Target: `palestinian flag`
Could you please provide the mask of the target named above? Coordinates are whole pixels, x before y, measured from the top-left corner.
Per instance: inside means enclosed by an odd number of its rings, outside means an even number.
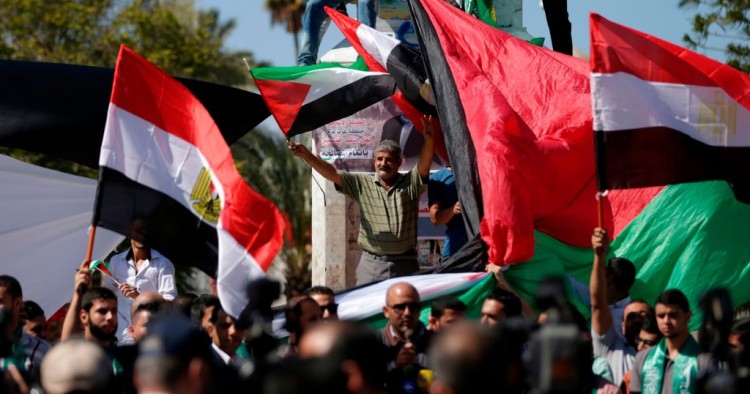
[[[395,91],[395,82],[391,76],[382,72],[370,72],[362,60],[358,59],[354,64],[348,67],[333,63],[321,63],[316,65],[299,67],[275,67],[257,68],[250,71],[261,94],[269,109],[287,138],[312,130],[353,114],[392,95]]]
[[[324,7],[331,19],[338,27],[353,47],[362,58],[370,70],[388,73],[395,79],[398,89],[392,97],[393,100],[418,131],[423,132],[421,117],[425,115],[437,115],[431,89],[428,82],[421,55],[418,51],[403,44],[399,41],[376,30],[329,7]],[[439,122],[433,121],[435,150],[443,159],[448,158]]]
[[[464,217],[472,228],[480,228],[482,238],[488,246],[489,262],[503,265],[523,262],[532,257],[534,249],[534,228],[539,229],[563,241],[583,247],[590,244],[591,229],[596,225],[595,191],[588,66],[584,61],[536,46],[490,26],[441,2],[427,0],[421,3],[412,0],[410,5],[433,88],[456,179]]]
[[[101,272],[101,273],[110,277],[113,277],[112,273],[109,271],[108,267],[108,263],[102,260],[95,260],[91,262],[89,266],[89,270],[93,272],[93,271],[97,270]]]
[[[480,175],[468,189],[480,189],[485,198],[482,234],[490,249],[500,250],[513,242],[524,242],[523,248],[532,247],[531,256],[520,260],[504,273],[507,280],[526,300],[531,300],[542,280],[550,275],[571,275],[588,284],[593,256],[590,245],[590,234],[596,223],[594,152],[588,66],[571,57],[532,47],[445,6],[441,0],[409,0],[430,74],[442,76],[433,86],[440,116],[446,128],[454,171],[459,171],[457,158],[462,152],[454,141],[475,147]],[[750,207],[737,201],[724,181],[610,191],[605,206],[605,226],[613,236],[611,254],[631,259],[638,270],[631,296],[652,302],[663,289],[678,288],[688,296],[694,313],[690,328],[697,329],[701,320],[698,300],[707,289],[718,286],[728,287],[735,305],[750,301],[750,288],[744,285],[750,278],[750,250],[746,246],[745,224],[750,222]],[[493,214],[517,211],[520,207],[522,215],[510,217],[506,227],[515,235],[519,227],[532,226],[530,239],[485,237],[485,231],[494,227]],[[504,211],[492,206],[500,197],[486,191],[499,189],[498,176],[513,180],[514,171],[520,171],[525,184],[502,183],[509,190]],[[556,203],[557,209],[539,215],[550,203],[533,199],[539,190],[537,183],[549,184],[545,197],[554,200],[564,198],[568,205]],[[507,161],[491,162],[498,156],[490,154],[493,147],[502,151]],[[491,130],[477,128],[477,123],[493,124]],[[474,195],[463,191],[462,205]],[[539,94],[544,89],[554,93],[550,98]],[[475,90],[494,86],[503,91]],[[482,105],[476,104],[472,97],[483,97]],[[494,165],[495,172],[481,170]],[[575,195],[564,195],[577,187]]]
[[[431,301],[441,296],[448,295],[456,296],[467,305],[467,318],[477,320],[481,318],[481,308],[486,297],[495,287],[496,281],[492,274],[481,273],[429,274],[395,278],[337,293],[334,298],[339,305],[338,312],[340,320],[357,320],[366,322],[375,329],[380,329],[388,323],[383,314],[383,307],[385,303],[385,296],[389,287],[397,282],[407,282],[413,285],[419,292],[422,306],[420,320],[427,325],[431,310]],[[288,334],[281,329],[284,323],[283,313],[274,317],[274,329],[276,337],[282,337]]]
[[[247,303],[245,288],[250,279],[264,275],[283,243],[283,219],[275,206],[250,188],[237,172],[228,147],[206,109],[185,87],[127,47],[122,46],[119,54],[100,158],[100,178],[93,224],[130,236],[156,249],[175,263],[197,267],[217,279],[218,291],[223,307],[230,314],[237,317]]]
[[[92,168],[97,168],[100,145],[106,120],[114,73],[114,69],[67,64],[20,61],[0,61],[0,119],[0,146],[38,152],[79,163]],[[231,144],[254,128],[270,115],[260,95],[231,87],[194,80],[178,78],[208,111],[220,129],[227,143]]]
[[[596,14],[591,14],[591,80],[595,128],[598,142],[600,189],[630,188],[719,179],[726,180],[733,186],[738,199],[750,203],[750,116],[750,76],[731,67],[655,37],[612,22]]]

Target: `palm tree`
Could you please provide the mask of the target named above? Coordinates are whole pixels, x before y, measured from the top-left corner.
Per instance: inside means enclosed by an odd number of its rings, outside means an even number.
[[[282,136],[271,135],[255,129],[231,146],[237,168],[249,184],[257,191],[275,203],[287,220],[287,238],[281,256],[286,264],[286,296],[299,294],[310,286],[311,280],[310,264],[311,260],[311,170],[306,164],[288,151],[287,143]]]
[[[302,27],[302,17],[305,10],[306,3],[301,0],[266,0],[265,4],[265,8],[271,12],[271,21],[272,25],[281,24],[285,24],[287,32],[292,33],[294,42],[294,56],[296,57],[299,52],[299,47],[298,34]]]

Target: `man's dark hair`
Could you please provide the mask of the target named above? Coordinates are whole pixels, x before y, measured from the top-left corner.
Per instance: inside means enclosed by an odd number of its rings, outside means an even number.
[[[465,312],[467,309],[467,307],[461,300],[454,296],[450,295],[446,295],[437,298],[432,301],[431,308],[431,316],[437,319],[443,316],[446,310],[452,310],[458,312]]]
[[[642,329],[644,322],[644,320],[648,318],[643,316],[638,312],[630,312],[625,318],[625,323],[624,336],[628,344],[633,348],[637,348],[637,340]]]
[[[690,307],[689,302],[685,295],[679,290],[675,289],[669,289],[664,291],[659,295],[654,304],[655,305],[661,304],[666,305],[675,305],[681,308],[685,313],[690,312]]]
[[[739,342],[746,348],[750,347],[750,318],[744,318],[734,322],[731,328],[730,333],[738,336]]]
[[[376,333],[367,325],[361,322],[349,321],[338,323],[343,325],[343,329],[333,345],[327,358],[340,365],[347,360],[352,360],[358,365],[363,375],[364,380],[373,387],[381,387],[385,384],[387,377],[387,358],[386,349]]]
[[[24,301],[23,306],[21,313],[21,318],[27,320],[31,320],[39,316],[43,316],[44,312],[42,308],[34,301],[28,300],[29,301]]]
[[[616,289],[624,293],[628,293],[635,281],[636,271],[634,264],[628,259],[620,257],[616,257],[609,260],[607,267],[608,273],[612,275],[614,280],[614,285]]]
[[[654,316],[646,316],[641,327],[641,331],[644,331],[650,334],[655,334],[659,335],[660,338],[662,335],[658,328],[658,325]]]
[[[82,300],[82,310],[89,312],[93,305],[95,300],[117,300],[116,296],[110,289],[102,287],[94,287],[87,290],[84,294]]]
[[[494,288],[487,296],[484,300],[492,300],[500,302],[504,305],[504,312],[507,318],[521,316],[522,312],[521,301],[516,295],[509,291],[505,290],[501,288]]]
[[[303,292],[303,295],[313,296],[314,295],[324,295],[334,297],[335,295],[334,291],[330,288],[325,286],[314,286],[309,288]]]
[[[0,287],[5,288],[7,292],[13,299],[22,298],[23,295],[21,286],[18,280],[12,276],[6,275],[0,275]]]
[[[218,297],[210,294],[202,294],[195,299],[191,304],[191,319],[199,325],[200,325],[202,321],[205,316],[205,313],[208,308],[213,307],[220,304]]]
[[[191,306],[193,302],[198,296],[192,293],[181,293],[176,296],[172,303],[172,308],[178,311],[187,318],[191,318]]]

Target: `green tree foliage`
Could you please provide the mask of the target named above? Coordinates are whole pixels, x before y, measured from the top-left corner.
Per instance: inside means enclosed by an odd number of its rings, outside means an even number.
[[[249,85],[249,78],[243,58],[247,59],[251,67],[260,66],[253,61],[251,52],[226,50],[224,42],[235,27],[234,20],[222,21],[217,10],[197,10],[192,0],[0,0],[0,59],[57,62],[114,68],[120,44],[124,43],[172,75],[196,79],[238,87]],[[35,153],[0,147],[0,153],[7,154],[31,163],[78,175],[96,178],[97,171],[78,164]],[[182,291],[191,270],[177,265],[178,285]],[[284,207],[290,215],[296,217],[297,207]],[[275,173],[285,176],[285,168],[279,167]],[[278,192],[262,189],[262,193]],[[125,241],[118,250],[128,246]]]
[[[750,0],[679,0],[677,5],[681,8],[695,8],[697,12],[693,19],[692,26],[693,34],[685,34],[683,40],[691,49],[718,49],[709,46],[709,42],[721,41],[726,43],[727,64],[746,73],[750,73],[750,47],[747,42],[750,37],[750,19],[748,15],[750,8]]]
[[[245,136],[232,146],[232,152],[239,171],[253,188],[274,202],[282,213],[288,218],[287,231],[292,238],[287,237],[281,258],[286,262],[287,296],[298,294],[310,286],[311,278],[310,268],[311,226],[311,170],[305,163],[288,152],[287,143],[282,137],[269,134],[255,130]]]
[[[302,19],[306,6],[306,1],[300,0],[265,0],[265,8],[271,12],[271,21],[272,25],[280,24],[285,25],[287,31],[293,35],[294,49],[294,57],[296,58],[300,51],[298,38],[298,34],[302,28]]]
[[[120,44],[124,43],[172,75],[235,86],[244,85],[248,82],[246,67],[241,59],[247,58],[253,66],[252,53],[227,51],[222,45],[235,26],[234,20],[221,21],[217,10],[197,10],[190,0],[0,0],[0,59],[45,61],[108,67],[114,67]]]

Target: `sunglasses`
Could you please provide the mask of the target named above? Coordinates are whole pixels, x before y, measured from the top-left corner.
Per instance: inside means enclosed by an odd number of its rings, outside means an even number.
[[[397,304],[390,306],[389,307],[395,311],[400,314],[404,312],[408,307],[411,313],[412,312],[416,312],[421,310],[421,306],[420,303],[416,302],[413,302],[409,303],[405,303]]]
[[[321,312],[322,313],[323,313],[328,310],[329,314],[337,314],[338,304],[334,303],[330,303],[332,304],[322,305],[320,306]]]
[[[655,346],[658,342],[659,341],[648,340],[646,339],[636,338],[636,343],[643,343],[648,346]]]

